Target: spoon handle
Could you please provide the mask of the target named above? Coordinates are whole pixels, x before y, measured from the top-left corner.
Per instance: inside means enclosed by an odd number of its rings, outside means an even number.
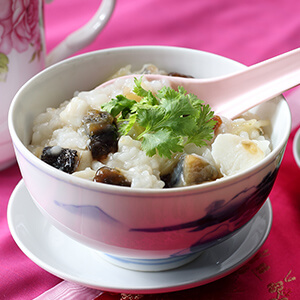
[[[282,93],[287,90],[300,84],[300,48],[294,50],[249,67],[242,71],[219,79],[211,80],[210,84],[206,85],[206,89],[205,94],[207,98],[207,102],[215,109],[215,113],[229,118],[233,118],[253,107]]]
[[[149,81],[167,79],[172,88],[176,89],[181,85],[190,93],[194,94],[200,99],[211,106],[212,110],[217,114],[231,119],[238,116],[257,105],[283,93],[285,91],[300,84],[300,48],[296,49],[246,68],[241,71],[220,77],[204,79],[199,79],[179,77],[171,77],[159,74],[137,75],[127,75],[122,78],[129,78],[142,76]],[[115,78],[99,86],[104,87],[115,81]]]

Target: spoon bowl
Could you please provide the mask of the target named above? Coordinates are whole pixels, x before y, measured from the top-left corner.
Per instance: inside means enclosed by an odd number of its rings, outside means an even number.
[[[201,79],[162,75],[156,74],[142,75],[147,80],[149,81],[167,79],[170,83],[172,88],[177,89],[180,85],[189,93],[195,94],[198,98],[205,101],[205,103],[210,105],[215,114],[224,116],[230,119],[236,117],[255,106],[272,98],[281,94],[285,91],[300,84],[300,48],[291,51],[259,63],[232,74],[208,79]],[[112,79],[99,86],[100,88],[113,83],[117,79]],[[124,78],[137,77],[137,79],[140,75],[126,75]]]

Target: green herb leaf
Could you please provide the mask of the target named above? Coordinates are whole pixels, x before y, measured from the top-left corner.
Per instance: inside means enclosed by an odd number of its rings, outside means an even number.
[[[142,77],[138,80],[136,77],[134,80],[135,85],[136,85],[133,90],[134,93],[143,98],[144,98],[141,103],[150,105],[151,106],[160,104],[157,98],[149,91],[146,91],[141,85],[142,81]]]
[[[183,151],[183,147],[180,143],[180,137],[172,135],[172,132],[166,129],[160,129],[159,131],[151,133],[147,133],[143,135],[142,146],[148,156],[152,156],[156,154],[157,152],[160,156],[164,156],[168,158],[171,158],[172,154],[177,152],[181,152]]]
[[[129,134],[133,129],[139,133],[137,139],[142,140],[142,149],[150,156],[157,154],[170,158],[174,152],[182,152],[186,144],[193,143],[198,146],[206,145],[207,141],[213,137],[213,129],[216,122],[212,119],[214,115],[209,106],[192,94],[188,94],[183,87],[178,87],[178,91],[165,86],[158,92],[156,96],[142,87],[142,78],[140,79],[135,79],[135,85],[133,92],[142,98],[139,102],[128,99],[124,95],[119,95],[106,104],[101,107],[117,118],[120,133],[124,135]]]
[[[108,102],[103,105],[102,106],[103,109],[108,112],[114,117],[118,116],[122,111],[122,116],[124,119],[129,112],[130,114],[131,109],[136,103],[136,101],[132,100],[129,99],[122,95],[119,95],[115,98]]]

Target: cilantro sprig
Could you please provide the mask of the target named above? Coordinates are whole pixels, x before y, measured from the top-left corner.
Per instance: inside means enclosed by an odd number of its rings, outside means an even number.
[[[182,152],[185,145],[192,143],[198,146],[204,146],[213,136],[213,130],[216,122],[212,119],[214,115],[209,106],[192,94],[187,94],[183,87],[178,87],[178,91],[168,87],[164,87],[155,95],[151,92],[146,90],[141,86],[142,78],[138,79],[135,78],[135,85],[133,92],[141,98],[139,102],[129,99],[122,95],[117,96],[109,102],[101,107],[117,118],[120,135],[128,135],[133,127],[139,132],[137,139],[141,141],[142,148],[148,156],[152,156],[157,153],[161,156],[171,158],[172,154],[178,152]]]

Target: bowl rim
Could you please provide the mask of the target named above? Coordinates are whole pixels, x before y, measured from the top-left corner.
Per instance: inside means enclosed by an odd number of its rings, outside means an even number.
[[[180,195],[194,193],[201,193],[222,188],[246,179],[256,173],[273,163],[273,158],[277,156],[283,148],[284,149],[291,131],[291,114],[289,110],[289,118],[285,121],[289,122],[287,128],[289,128],[280,142],[273,151],[258,163],[242,172],[210,182],[189,186],[166,189],[148,188],[131,188],[94,182],[68,174],[56,169],[49,165],[43,162],[27,149],[18,136],[14,127],[14,111],[19,101],[18,100],[23,91],[26,90],[31,83],[37,80],[45,74],[50,73],[57,69],[80,61],[84,61],[86,58],[126,50],[133,50],[172,49],[178,51],[201,53],[203,55],[217,57],[218,59],[227,60],[241,67],[246,67],[246,66],[229,58],[220,55],[205,51],[181,47],[167,46],[134,46],[116,47],[93,51],[82,54],[66,59],[51,66],[41,71],[26,82],[19,90],[14,97],[9,109],[8,118],[9,131],[16,151],[33,166],[37,168],[44,173],[59,180],[85,189],[112,194],[140,195],[145,194],[158,194],[168,196],[172,194]],[[285,104],[288,105],[284,97],[281,95],[281,101],[285,101]]]

